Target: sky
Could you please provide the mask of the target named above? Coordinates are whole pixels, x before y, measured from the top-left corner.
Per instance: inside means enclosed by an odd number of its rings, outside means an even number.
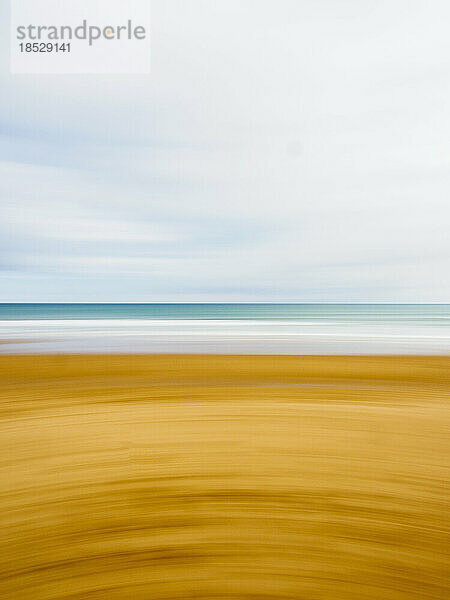
[[[7,2],[0,7],[0,302],[450,302],[450,44],[449,40],[450,2],[444,0],[152,0],[152,66],[150,75],[11,75],[9,69]]]

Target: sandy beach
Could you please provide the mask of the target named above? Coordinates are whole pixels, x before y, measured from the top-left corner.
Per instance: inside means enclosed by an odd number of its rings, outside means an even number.
[[[0,511],[2,527],[0,546],[0,597],[4,600],[162,600],[209,599],[288,600],[445,600],[450,597],[448,496],[449,492],[450,357],[244,356],[133,355],[31,356],[0,356]]]

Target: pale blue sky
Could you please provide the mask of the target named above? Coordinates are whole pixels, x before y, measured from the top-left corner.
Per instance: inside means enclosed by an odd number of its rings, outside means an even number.
[[[447,1],[384,0],[153,0],[152,5],[152,72],[149,76],[9,75],[6,2],[1,7],[0,184],[0,301],[333,301],[450,302],[450,245],[448,232],[450,212],[450,47],[448,41],[450,5]]]

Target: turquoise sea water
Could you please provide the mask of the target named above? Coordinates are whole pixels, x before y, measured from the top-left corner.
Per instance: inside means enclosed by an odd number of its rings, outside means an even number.
[[[450,304],[277,304],[124,304],[87,304],[64,303],[57,304],[29,303],[25,304],[11,303],[2,303],[0,307],[0,320],[55,319],[74,319],[78,320],[107,319],[153,319],[246,320],[291,320],[302,319],[325,320],[392,321],[401,320],[443,322],[450,320]]]
[[[0,353],[19,352],[190,352],[319,354],[404,353],[450,354],[450,305],[411,304],[405,305],[383,304],[35,304],[0,304]]]

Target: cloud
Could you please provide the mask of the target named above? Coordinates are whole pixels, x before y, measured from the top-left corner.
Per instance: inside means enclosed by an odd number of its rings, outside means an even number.
[[[155,0],[152,4],[152,73],[148,76],[11,76],[4,61],[1,74],[0,173],[0,300],[163,300],[410,301],[450,301],[450,254],[448,245],[450,142],[445,133],[450,124],[447,61],[449,4],[439,0],[431,6],[423,1],[361,2],[236,1],[232,0],[201,1]]]

